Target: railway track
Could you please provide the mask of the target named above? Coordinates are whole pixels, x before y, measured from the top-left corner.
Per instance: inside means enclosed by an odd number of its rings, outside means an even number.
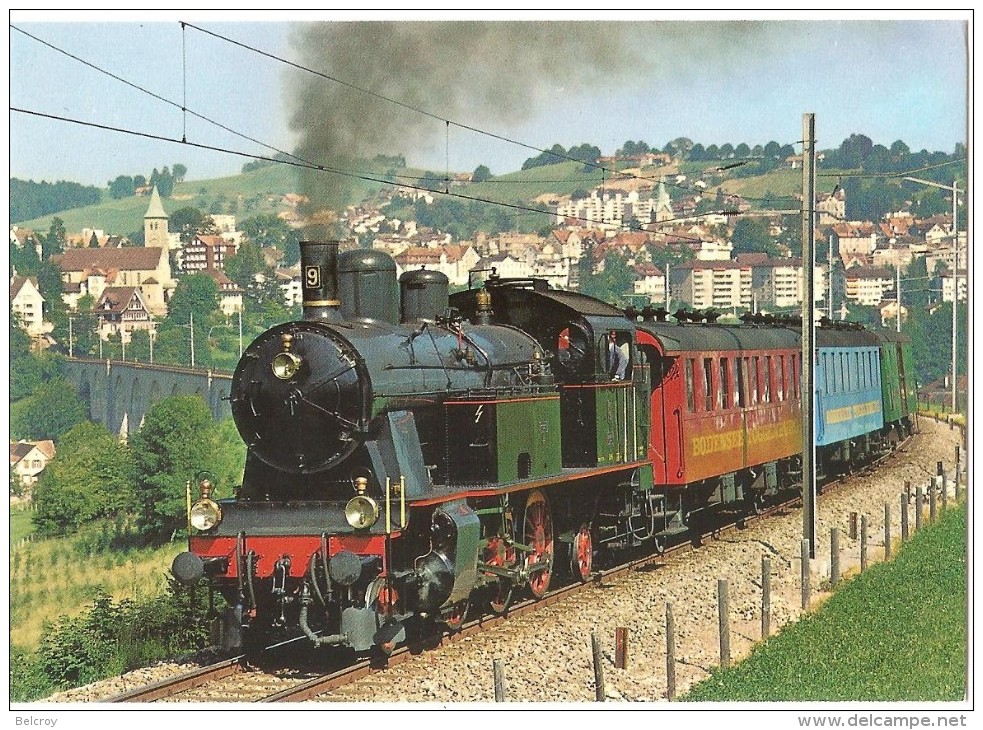
[[[550,592],[540,600],[525,600],[516,603],[501,615],[484,615],[463,623],[459,629],[452,633],[428,637],[424,642],[428,648],[459,641],[491,629],[519,616],[534,612],[568,599],[582,591],[589,590],[631,572],[699,548],[705,541],[719,539],[732,531],[744,529],[752,523],[800,507],[801,497],[796,497],[770,506],[758,513],[731,515],[729,521],[711,526],[685,541],[667,546],[663,554],[641,556],[616,566],[595,572],[590,581],[582,584],[578,582],[566,584]],[[235,692],[254,696],[244,697],[242,701],[270,703],[275,702],[303,702],[371,675],[413,660],[426,649],[416,646],[398,648],[381,667],[367,660],[334,671],[318,672],[312,677],[279,677],[276,684],[283,685],[274,691]],[[245,656],[237,656],[136,689],[105,700],[116,703],[168,701],[181,701],[181,696],[233,677],[240,683],[244,677],[258,673],[246,663]],[[837,484],[873,473],[883,461],[907,453],[910,440],[861,470],[824,483],[822,491],[831,493]]]

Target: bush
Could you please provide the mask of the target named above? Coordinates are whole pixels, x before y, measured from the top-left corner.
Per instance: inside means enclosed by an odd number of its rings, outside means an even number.
[[[202,648],[208,639],[206,608],[203,601],[191,601],[187,591],[172,582],[168,594],[145,601],[123,600],[117,603],[109,596],[99,595],[89,610],[75,618],[63,617],[47,629],[35,656],[20,652],[11,656],[11,700],[30,701],[59,690],[73,688]]]

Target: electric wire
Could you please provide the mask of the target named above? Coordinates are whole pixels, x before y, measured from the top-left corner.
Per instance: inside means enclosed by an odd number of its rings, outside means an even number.
[[[383,177],[370,173],[343,169],[307,160],[250,136],[186,107],[186,67],[183,31],[188,27],[253,52],[407,109],[444,122],[447,136],[445,191],[404,182],[399,184],[404,187],[507,208],[524,214],[553,215],[549,210],[458,193],[449,192],[449,129],[452,124],[460,128],[582,164],[600,171],[602,196],[607,173],[612,173],[620,180],[653,181],[657,178],[628,173],[541,148],[466,124],[447,119],[428,111],[367,89],[192,24],[182,21],[182,60],[184,71],[184,104],[179,104],[44,40],[12,24],[11,28],[57,52],[171,106],[244,139],[274,151],[293,160],[266,157],[218,146],[187,141],[186,128],[180,140],[165,136],[90,122],[10,106],[11,111],[152,139],[189,145],[194,147],[345,176],[386,185],[396,185],[395,180],[422,181],[429,177],[391,174]],[[961,161],[961,158],[918,168],[911,171],[880,174],[856,174],[828,173],[818,175],[824,177],[899,177]],[[681,220],[690,220],[718,215],[745,215],[749,213],[737,210],[720,210],[685,216]],[[796,200],[794,195],[757,198],[730,194],[740,200],[763,202],[767,201]],[[657,180],[667,186],[693,193],[693,187],[666,181],[663,175]],[[713,168],[718,172],[748,163],[748,159]],[[764,211],[757,215],[792,215],[803,211]],[[677,234],[673,238],[701,243],[705,239]],[[531,184],[533,180],[511,181],[493,179],[485,182]],[[576,216],[563,217],[591,223],[604,223]],[[560,180],[538,182],[566,182]]]

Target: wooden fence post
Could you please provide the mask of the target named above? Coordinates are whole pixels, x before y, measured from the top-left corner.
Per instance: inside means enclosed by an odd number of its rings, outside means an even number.
[[[627,627],[617,627],[615,639],[615,667],[621,669],[627,669],[629,660],[629,640]]]
[[[867,567],[867,519],[866,515],[861,515],[860,534],[861,550],[860,554],[861,568],[861,572],[865,571]]]
[[[890,509],[890,505],[885,502],[884,509],[884,556],[885,560],[889,559],[891,555],[891,535],[890,524],[891,520]]]
[[[674,618],[671,603],[666,603],[666,663],[667,685],[667,700],[672,701],[675,699],[675,634]]]
[[[958,443],[955,448],[955,459],[954,482],[954,494],[956,502],[958,503],[960,495],[961,446]]]
[[[595,698],[597,702],[601,702],[605,701],[605,691],[601,649],[599,640],[596,634],[592,632],[591,636],[595,683]]]
[[[832,587],[836,586],[840,579],[840,569],[839,530],[836,528],[831,528],[830,535],[831,567],[831,574],[830,578]]]
[[[500,659],[494,659],[493,662],[494,686],[495,702],[504,702],[505,700],[504,680],[502,664]]]
[[[761,636],[763,641],[770,637],[771,602],[771,566],[770,557],[762,556],[762,575],[761,573],[762,590]]]
[[[901,513],[901,539],[902,543],[909,539],[909,527],[908,504],[908,499],[907,494],[902,494],[900,499]],[[910,484],[906,482],[906,486],[910,489]]]
[[[719,579],[717,587],[718,599],[718,620],[720,651],[720,665],[725,668],[730,666],[730,644],[729,621],[729,606],[728,583],[727,579]]]
[[[916,533],[922,530],[922,507],[924,496],[923,488],[920,485],[916,490],[916,501],[915,524]]]
[[[810,544],[808,540],[801,540],[801,601],[803,612],[809,607],[810,596]]]

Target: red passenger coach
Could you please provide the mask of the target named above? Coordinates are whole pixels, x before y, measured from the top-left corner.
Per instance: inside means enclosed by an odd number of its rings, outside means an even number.
[[[758,503],[797,473],[801,448],[801,413],[799,393],[800,352],[797,332],[782,327],[728,326],[704,322],[675,323],[647,321],[637,324],[637,343],[650,364],[652,388],[649,457],[653,465],[654,483],[665,486],[670,506],[676,501],[672,497],[686,487],[685,511],[690,512],[707,506],[738,502]]]

